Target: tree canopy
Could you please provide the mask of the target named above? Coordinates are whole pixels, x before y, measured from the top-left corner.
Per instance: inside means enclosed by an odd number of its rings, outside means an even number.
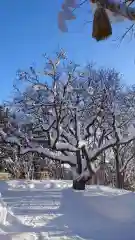
[[[121,75],[113,69],[97,69],[91,64],[87,64],[84,68],[68,60],[64,51],[56,53],[55,57],[45,57],[45,64],[43,70],[39,72],[31,66],[28,70],[18,70],[15,84],[14,85],[15,92],[12,100],[1,107],[0,116],[1,121],[0,128],[0,140],[1,164],[11,173],[16,177],[33,177],[39,166],[43,168],[48,167],[50,172],[61,168],[63,164],[69,164],[74,181],[78,182],[83,181],[84,184],[96,174],[104,168],[103,172],[107,182],[109,183],[114,175],[116,179],[116,186],[123,187],[128,181],[132,184],[134,180],[135,158],[134,146],[135,138],[135,90],[134,86],[128,87],[122,85],[121,80]]]

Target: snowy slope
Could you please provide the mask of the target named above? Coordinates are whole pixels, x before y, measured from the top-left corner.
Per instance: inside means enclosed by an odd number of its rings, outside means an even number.
[[[102,186],[89,186],[85,191],[77,192],[73,191],[71,187],[73,182],[67,181],[50,181],[33,181],[29,182],[25,181],[0,181],[0,190],[1,194],[0,207],[0,239],[5,240],[11,239],[22,240],[50,239],[55,240],[122,240],[135,240],[135,194],[127,191],[121,191]]]

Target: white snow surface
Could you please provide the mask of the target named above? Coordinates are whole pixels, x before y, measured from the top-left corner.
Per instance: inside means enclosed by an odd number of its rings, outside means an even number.
[[[100,186],[87,186],[86,191],[74,191],[72,188],[72,181],[49,180],[43,181],[31,181],[16,180],[12,181],[0,181],[0,239],[5,240],[34,240],[38,239],[55,240],[122,240],[135,240],[135,194],[129,191],[113,189],[108,187]]]

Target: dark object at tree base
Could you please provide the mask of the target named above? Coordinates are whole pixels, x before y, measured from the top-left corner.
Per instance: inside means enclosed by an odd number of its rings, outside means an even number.
[[[80,181],[73,180],[73,189],[78,190],[85,190],[85,181],[82,180]]]
[[[93,24],[93,28],[92,37],[96,39],[98,41],[104,40],[108,38],[108,37],[112,35],[112,29],[110,21],[106,12],[104,8],[100,6],[100,7],[97,8],[94,15]]]

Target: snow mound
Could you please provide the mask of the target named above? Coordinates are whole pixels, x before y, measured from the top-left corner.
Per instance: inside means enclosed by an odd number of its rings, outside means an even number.
[[[48,180],[44,181],[23,181],[0,181],[0,239],[5,240],[37,240],[41,239],[62,240],[118,240],[134,240],[135,232],[135,194],[131,192],[123,190],[114,189],[102,186],[87,186],[86,191],[73,191],[71,181]]]
[[[5,203],[3,201],[0,195],[0,224],[5,224],[7,215],[7,207]]]

